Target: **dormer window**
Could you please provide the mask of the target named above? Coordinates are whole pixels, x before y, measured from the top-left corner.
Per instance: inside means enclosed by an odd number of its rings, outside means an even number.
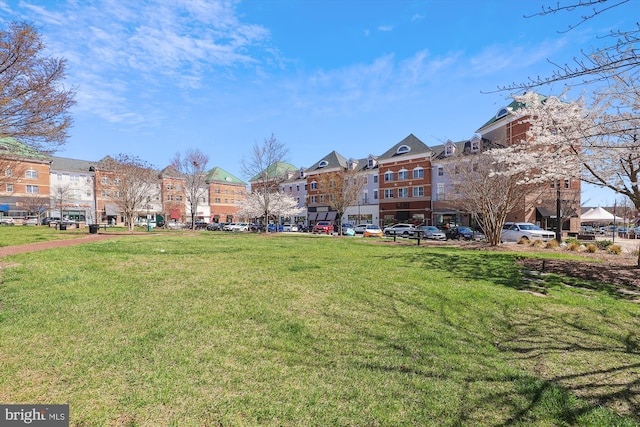
[[[496,115],[496,119],[499,119],[506,116],[508,113],[508,109],[505,107],[499,110]]]
[[[319,168],[323,168],[327,166],[328,164],[329,163],[325,160],[323,160],[319,162],[318,166]]]
[[[452,155],[455,151],[455,146],[452,144],[450,143],[445,145],[445,156],[448,157]]]
[[[349,160],[348,169],[351,170],[355,170],[358,164],[358,162],[352,159]]]
[[[367,167],[370,169],[372,169],[375,165],[375,160],[373,158],[369,158],[368,161]]]
[[[471,150],[472,152],[476,152],[480,150],[480,139],[476,137],[475,137],[471,139]]]
[[[300,168],[299,172],[299,176],[300,178],[304,178],[305,177],[305,173],[303,168]]]
[[[410,151],[410,147],[406,145],[402,145],[396,149],[396,154],[402,154],[407,153]]]

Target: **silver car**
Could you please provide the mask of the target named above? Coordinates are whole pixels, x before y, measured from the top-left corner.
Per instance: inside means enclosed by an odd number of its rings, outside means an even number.
[[[501,242],[517,242],[522,239],[527,240],[536,240],[549,241],[555,239],[556,235],[555,232],[545,230],[532,223],[505,223],[505,224],[502,230],[501,238]]]
[[[416,229],[422,233],[422,237],[426,239],[439,240],[447,240],[446,234],[435,226],[421,226]]]

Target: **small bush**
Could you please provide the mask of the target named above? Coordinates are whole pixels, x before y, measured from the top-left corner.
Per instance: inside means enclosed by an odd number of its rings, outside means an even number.
[[[586,247],[586,251],[590,253],[595,253],[598,249],[598,248],[595,244],[591,243]]]
[[[546,248],[551,249],[555,249],[559,247],[560,246],[557,240],[552,240],[546,243]]]
[[[581,244],[577,241],[573,242],[572,242],[566,246],[569,251],[579,251]]]
[[[609,253],[618,255],[621,254],[622,250],[621,246],[612,244],[607,247],[607,252]]]
[[[529,245],[530,242],[529,239],[522,237],[522,239],[521,237],[517,243],[518,244],[525,245]]]
[[[568,246],[569,245],[573,243],[580,243],[578,239],[574,238],[567,238],[566,240],[565,238],[565,242]]]
[[[610,246],[614,243],[613,242],[609,240],[598,240],[600,241],[595,241],[596,246],[597,245],[599,249],[605,250]]]

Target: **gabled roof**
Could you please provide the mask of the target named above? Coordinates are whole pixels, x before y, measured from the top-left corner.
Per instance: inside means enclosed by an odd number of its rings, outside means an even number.
[[[67,158],[54,156],[51,156],[51,171],[83,172],[85,173],[90,171],[95,162],[90,161]]]
[[[266,168],[266,169],[250,179],[250,182],[254,182],[266,179],[266,180],[270,180],[278,178],[282,178],[286,177],[286,173],[289,172],[298,173],[300,169],[290,163],[282,162],[275,162]]]
[[[159,176],[161,178],[169,178],[180,179],[184,179],[184,177],[174,166],[170,165],[160,171]]]
[[[0,138],[0,156],[42,161],[48,161],[50,160],[49,156],[41,153],[29,147],[25,144],[20,142],[14,138],[10,137]]]
[[[505,107],[500,108],[497,113],[476,131],[478,134],[483,129],[511,115],[515,112],[525,107],[526,105],[520,102],[514,100],[509,104]],[[537,103],[543,103],[547,100],[547,96],[537,94]]]
[[[376,159],[380,162],[384,162],[385,160],[401,158],[405,156],[410,156],[423,153],[426,154],[431,152],[430,148],[420,140],[412,134],[410,134],[405,138]],[[401,153],[398,152],[398,148],[403,147],[401,146],[406,146],[409,150],[405,152]]]
[[[447,141],[447,143],[432,147],[433,153],[434,153],[433,158],[439,160],[465,155],[477,154],[493,148],[499,148],[503,146],[485,138],[480,138],[480,144],[479,151],[474,152],[471,147],[473,138],[472,139],[455,142]],[[445,149],[448,143],[455,145],[455,150],[453,154],[447,157]]]
[[[235,176],[223,169],[219,167],[214,167],[208,172],[206,182],[222,182],[230,184],[239,184],[243,185],[247,184]]]
[[[306,170],[306,172],[313,172],[319,170],[326,169],[330,169],[341,168],[346,169],[349,163],[347,159],[334,150],[315,163]],[[324,164],[324,166],[320,165]]]

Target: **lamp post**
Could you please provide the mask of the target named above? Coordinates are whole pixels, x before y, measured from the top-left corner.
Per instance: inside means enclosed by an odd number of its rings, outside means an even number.
[[[560,180],[556,180],[556,237],[556,241],[560,244],[562,241],[562,230],[561,232],[562,226],[561,210],[560,189]]]
[[[152,229],[150,219],[150,198],[148,195],[147,200],[147,224],[148,232],[151,232]]]

